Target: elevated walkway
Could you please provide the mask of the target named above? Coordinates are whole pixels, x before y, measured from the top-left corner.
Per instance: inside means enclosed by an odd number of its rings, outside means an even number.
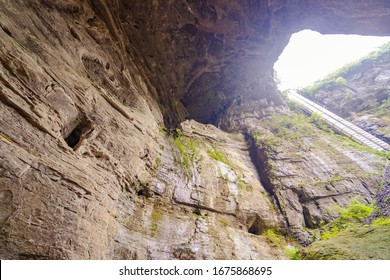
[[[304,97],[300,95],[296,92],[291,89],[288,93],[288,98],[298,103],[303,110],[311,114],[314,113],[318,114],[325,122],[329,126],[336,131],[349,137],[355,141],[359,143],[380,151],[390,151],[390,145],[367,132],[358,127],[350,122],[338,116],[313,102]]]

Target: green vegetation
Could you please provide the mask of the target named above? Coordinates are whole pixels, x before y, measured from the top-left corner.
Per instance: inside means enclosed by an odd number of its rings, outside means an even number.
[[[194,210],[193,215],[196,219],[197,218],[207,219],[208,217],[209,216],[205,214],[201,214],[199,210],[199,212],[195,211]]]
[[[156,167],[159,168],[160,167],[162,162],[161,157],[157,156],[159,157],[156,157],[155,162]]]
[[[274,114],[270,117],[266,119],[264,125],[269,128],[272,134],[262,135],[257,131],[252,131],[252,136],[257,145],[262,146],[264,145],[272,149],[274,149],[282,143],[282,140],[289,140],[295,141],[299,145],[300,141],[299,140],[303,137],[307,137],[313,135],[316,127],[330,134],[334,134],[333,130],[328,127],[323,120],[320,115],[313,113],[310,117],[306,117],[304,114],[297,112],[292,111],[290,115]]]
[[[343,181],[344,179],[343,177],[339,175],[334,175],[336,176],[331,176],[328,180],[324,180],[318,179],[310,181],[298,183],[298,185],[296,186],[301,187],[314,186],[321,185],[332,184],[336,182]]]
[[[312,123],[318,128],[331,134],[334,134],[334,131],[327,126],[324,120],[319,114],[314,112],[315,113],[312,113],[308,120]]]
[[[302,259],[319,260],[361,260],[365,259],[384,260],[390,260],[390,252],[389,248],[390,244],[390,224],[380,226],[374,225],[363,225],[348,229],[336,235],[329,239],[315,242],[310,246],[302,251]]]
[[[262,233],[263,238],[264,237],[271,243],[275,246],[277,247],[281,247],[282,243],[282,237],[273,229],[268,229]]]
[[[375,107],[375,110],[371,113],[373,113],[378,117],[389,118],[390,106],[390,97],[388,97],[388,98],[382,101],[380,105]]]
[[[390,224],[390,217],[380,217],[378,218],[374,220],[373,220],[371,224],[375,226],[382,226]]]
[[[375,51],[364,57],[356,61],[346,65],[332,73],[327,76],[320,81],[316,81],[312,86],[299,90],[299,93],[303,95],[310,95],[321,89],[324,90],[331,88],[335,86],[344,85],[347,83],[346,78],[348,75],[350,73],[359,66],[365,64],[369,64],[376,60],[381,58],[381,57],[390,55],[390,43],[386,43],[380,47],[378,51]]]
[[[284,251],[285,255],[291,260],[300,260],[301,258],[300,248],[298,247],[294,247],[295,246],[291,247],[287,247]]]
[[[344,101],[347,101],[351,99],[351,95],[350,92],[347,91],[344,96]]]
[[[262,236],[274,246],[283,249],[284,247],[284,252],[288,259],[293,260],[299,260],[301,257],[300,251],[301,249],[299,245],[294,240],[289,237],[286,237],[282,235],[273,229],[268,229],[262,233]]]
[[[199,143],[187,137],[182,137],[182,133],[179,129],[175,129],[173,138],[169,138],[170,140],[170,144],[175,147],[174,159],[176,163],[180,163],[190,176],[192,176],[191,166],[192,166],[195,159],[197,155],[197,151]]]
[[[153,236],[154,235],[158,228],[158,223],[162,218],[162,214],[154,209],[153,210],[151,215],[151,219],[152,223],[150,229],[150,230]]]
[[[269,126],[273,134],[261,136],[258,132],[255,131],[251,134],[258,145],[264,144],[274,150],[281,143],[281,139],[293,140],[297,140],[302,137],[307,136],[313,133],[313,125],[325,132],[333,135],[338,138],[343,145],[348,147],[352,147],[357,150],[372,153],[390,160],[390,151],[384,152],[372,148],[358,143],[345,136],[335,134],[333,130],[328,127],[322,117],[316,113],[313,113],[308,119],[304,114],[296,112],[292,112],[291,116],[274,114],[264,123]],[[388,113],[390,110],[390,98],[380,106],[379,105],[378,114],[383,114],[383,118],[388,118]]]
[[[357,199],[353,200],[345,209],[341,208],[338,208],[339,214],[340,214],[339,218],[323,226],[321,230],[321,239],[324,240],[328,239],[332,237],[340,232],[350,228],[354,227],[359,224],[362,224],[366,217],[370,215],[374,210],[374,202],[369,205],[367,205]]]
[[[214,159],[223,163],[229,167],[233,167],[232,166],[224,154],[219,151],[218,152],[214,146],[214,150],[208,149],[207,151],[210,156]]]
[[[244,189],[248,191],[253,191],[253,187],[245,182],[244,180],[239,177],[238,178],[237,176],[236,183],[240,189]]]
[[[363,145],[356,142],[345,136],[344,136],[336,134],[335,135],[338,139],[342,141],[343,145],[346,146],[352,147],[357,150],[368,152],[372,154],[375,154],[379,156],[383,157],[387,159],[390,159],[390,151],[385,152],[381,151],[379,151],[368,146]]]
[[[346,79],[342,77],[338,77],[335,81],[337,84],[342,85],[346,85],[347,81]]]
[[[291,112],[291,115],[274,114],[265,121],[265,125],[269,128],[272,134],[265,135],[261,135],[259,132],[255,131],[252,132],[252,136],[256,143],[256,144],[261,146],[264,145],[272,149],[280,145],[282,139],[293,140],[297,140],[304,136],[310,135],[310,131],[312,130],[313,126],[308,122],[306,117],[302,114]]]

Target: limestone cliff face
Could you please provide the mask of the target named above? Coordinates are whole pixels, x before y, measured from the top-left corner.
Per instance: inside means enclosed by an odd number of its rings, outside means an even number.
[[[304,241],[309,238],[302,230],[307,226],[315,226],[321,218],[331,218],[320,200],[337,196],[330,204],[346,204],[353,194],[359,194],[369,202],[375,194],[376,172],[363,179],[347,179],[341,187],[323,184],[321,190],[291,190],[304,177],[326,181],[341,170],[346,160],[353,170],[381,171],[385,163],[381,158],[362,152],[339,150],[345,156],[335,157],[318,147],[314,150],[299,146],[303,152],[298,169],[291,158],[284,164],[284,154],[295,151],[296,140],[288,140],[273,154],[266,153],[254,144],[251,134],[256,128],[266,135],[273,132],[261,119],[273,113],[290,114],[273,83],[272,66],[292,32],[309,27],[324,32],[356,32],[368,34],[390,34],[388,1],[373,1],[369,7],[365,1],[106,1],[20,0],[2,2],[0,9],[0,257],[22,259],[195,259],[237,258],[242,259],[285,258],[282,250],[263,235],[269,228],[286,235],[291,230]],[[225,133],[208,122],[235,133]],[[264,163],[276,161],[273,166]],[[197,121],[184,121],[186,117]]]
[[[382,48],[363,59],[343,68],[331,75],[332,77],[319,82],[312,88],[305,89],[303,92],[307,97],[311,99],[337,114],[349,120],[360,127],[389,143],[390,141],[390,99],[390,48],[389,44],[385,44]]]

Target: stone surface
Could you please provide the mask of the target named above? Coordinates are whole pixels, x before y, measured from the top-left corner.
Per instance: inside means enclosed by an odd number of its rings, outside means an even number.
[[[335,73],[333,78],[319,82],[317,86],[313,89],[303,89],[303,95],[336,114],[350,121],[356,125],[386,142],[390,144],[390,72],[388,69],[390,65],[390,47],[386,43],[379,52],[372,54],[363,59],[341,69]],[[344,79],[344,82],[337,82],[340,77]]]
[[[262,233],[269,228],[286,235],[291,224],[301,231],[307,216],[314,225],[324,214],[324,208],[316,209],[311,202],[299,200],[299,194],[287,188],[274,188],[277,198],[292,206],[277,205],[267,180],[261,179],[263,170],[254,165],[254,156],[248,133],[256,127],[262,129],[262,118],[276,112],[289,113],[273,82],[272,66],[293,32],[306,28],[327,32],[390,34],[389,5],[386,1],[373,1],[369,7],[362,1],[291,1],[115,1],[16,0],[3,2],[0,7],[0,258],[6,259],[284,259],[283,249],[270,242]],[[359,171],[380,168],[385,162],[368,154],[342,149],[340,160],[320,149],[305,152],[300,166],[310,180],[325,179],[342,167],[344,161]],[[374,194],[375,175],[363,181],[358,177],[355,188],[346,182],[337,190],[301,191],[303,198],[321,197],[344,191],[360,192],[369,201]],[[298,167],[282,164],[284,154],[299,148],[293,140],[285,143],[286,150],[270,156],[278,163],[267,173],[286,178]],[[212,123],[235,133],[227,133],[213,126],[199,123]],[[342,203],[350,196],[341,196],[337,203]],[[287,223],[283,217],[289,210]],[[284,178],[281,186],[289,185]],[[306,178],[304,172],[296,178]],[[184,121],[188,117],[198,121]],[[176,131],[181,126],[183,135]]]
[[[383,217],[383,218],[390,217],[390,165],[388,162],[388,164],[385,171],[380,185],[379,190],[375,198],[376,202],[376,206],[374,211],[365,221],[365,223],[370,223],[375,219]]]
[[[349,140],[329,132],[320,130],[304,116],[295,113],[289,115],[277,114],[268,119],[264,119],[262,128],[257,127],[251,132],[257,140],[254,144],[255,162],[261,172],[261,179],[265,187],[277,202],[289,228],[302,244],[309,244],[312,240],[310,230],[317,228],[323,223],[327,223],[338,216],[337,206],[345,207],[353,200],[357,198],[369,203],[375,198],[387,160],[383,157],[369,153],[362,148],[358,149],[351,145]]]
[[[390,229],[390,224],[382,226],[367,226],[359,227],[347,230],[338,234],[329,240],[319,241],[303,251],[303,259],[310,260],[389,260],[390,256],[389,252],[390,236],[388,233]]]

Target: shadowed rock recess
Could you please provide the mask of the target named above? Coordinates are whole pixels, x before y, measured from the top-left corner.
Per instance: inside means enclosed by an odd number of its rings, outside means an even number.
[[[308,28],[325,33],[351,33],[390,36],[390,3],[384,0],[362,1],[247,0],[243,1],[183,0],[162,1],[92,0],[15,0],[1,2],[0,8],[0,259],[285,259],[284,247],[269,236],[271,232],[293,242],[291,235],[301,244],[308,244],[313,240],[309,231],[337,217],[336,205],[343,207],[357,197],[368,203],[374,198],[386,161],[383,157],[347,145],[336,137],[309,125],[299,134],[293,125],[284,128],[297,137],[279,137],[277,144],[265,141],[281,133],[271,125],[276,116],[292,116],[273,81],[273,65],[293,33]]]

